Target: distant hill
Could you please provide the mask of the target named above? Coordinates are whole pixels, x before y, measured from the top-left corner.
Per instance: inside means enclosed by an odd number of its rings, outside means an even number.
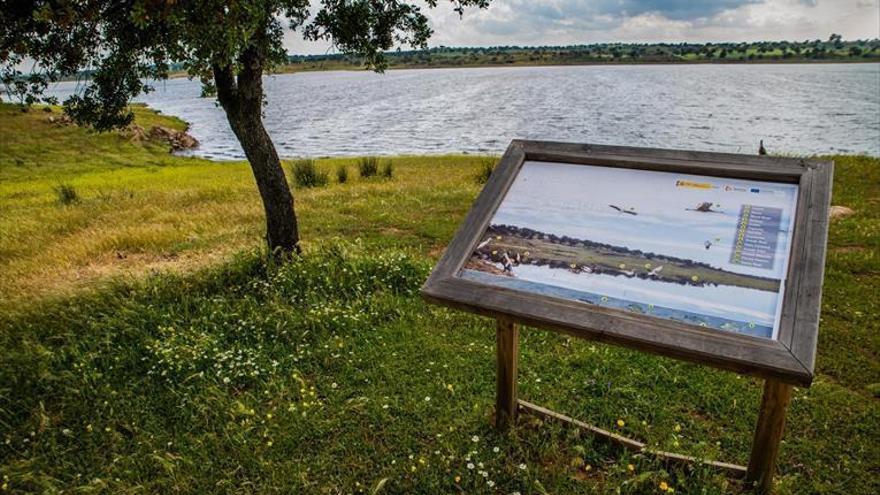
[[[515,66],[622,64],[771,63],[847,62],[880,62],[880,38],[872,39],[844,41],[837,35],[833,35],[826,40],[741,42],[737,43],[602,43],[560,46],[439,47],[423,50],[400,50],[385,53],[389,69]],[[308,71],[365,69],[363,60],[356,57],[336,53],[315,55],[288,54],[288,63],[276,69],[280,73]],[[170,76],[185,76],[183,64],[176,63],[169,66]],[[92,71],[82,71],[61,80],[80,80],[90,78]]]
[[[880,62],[880,39],[844,41],[837,35],[833,35],[827,40],[742,42],[738,43],[604,43],[580,45],[558,46],[439,47],[426,50],[396,51],[386,53],[389,68],[428,68],[451,67],[557,65],[681,63],[760,63],[809,62]],[[320,55],[288,55],[289,64],[280,71],[357,69],[364,67],[362,59],[341,54],[324,54]]]

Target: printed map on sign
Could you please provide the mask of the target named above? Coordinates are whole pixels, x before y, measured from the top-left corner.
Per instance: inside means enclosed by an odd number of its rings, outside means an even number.
[[[459,276],[469,280],[652,316],[724,331],[776,339],[789,258],[798,186],[790,184],[596,166],[526,161]]]

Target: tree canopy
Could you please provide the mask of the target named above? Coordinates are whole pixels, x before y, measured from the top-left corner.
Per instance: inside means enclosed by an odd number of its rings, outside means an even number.
[[[82,94],[74,95],[64,106],[77,121],[102,129],[127,125],[133,117],[126,107],[131,98],[152,89],[148,81],[167,78],[171,64],[182,64],[189,75],[200,79],[209,93],[216,89],[215,68],[220,67],[235,75],[246,69],[268,71],[287,60],[282,38],[286,29],[297,31],[307,40],[326,40],[343,53],[361,56],[368,67],[381,71],[386,63],[383,52],[398,46],[425,47],[432,33],[426,16],[418,5],[401,0],[322,0],[313,11],[310,0],[258,0],[236,1],[204,0],[0,0],[0,74],[5,84],[21,94],[25,103],[37,103],[48,84],[87,70],[91,82]],[[491,0],[449,0],[453,8],[461,14],[466,7],[486,8]],[[425,4],[432,8],[437,6],[438,0],[426,0]]]
[[[300,33],[307,40],[325,40],[344,53],[362,57],[367,67],[382,71],[386,65],[384,52],[398,45],[424,49],[432,32],[425,14],[417,4],[399,0],[322,0],[313,12],[310,0],[126,0],[0,0],[0,79],[26,104],[36,103],[49,84],[87,70],[91,81],[84,90],[64,101],[65,111],[76,121],[102,131],[131,124],[133,116],[128,105],[131,99],[152,89],[148,81],[168,78],[171,64],[180,64],[191,77],[200,78],[205,93],[215,94],[251,166],[266,214],[268,247],[274,252],[298,251],[299,234],[292,196],[276,150],[262,122],[263,91],[261,75],[288,60],[283,43],[286,30]],[[448,0],[460,16],[467,7],[486,8],[491,0]],[[423,0],[429,9],[437,6],[439,0]],[[33,70],[25,72],[21,66],[30,61]]]

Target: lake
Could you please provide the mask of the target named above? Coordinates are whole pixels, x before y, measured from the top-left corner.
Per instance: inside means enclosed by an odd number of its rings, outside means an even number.
[[[466,153],[501,153],[513,138],[538,139],[745,153],[756,153],[760,139],[771,153],[806,155],[826,153],[859,153],[880,156],[880,64],[639,65],[396,70],[381,74],[363,71],[317,72],[269,76],[264,80],[268,100],[264,121],[282,157]],[[190,154],[221,160],[244,158],[221,110],[212,99],[199,98],[200,86],[195,80],[175,79],[158,83],[156,92],[139,98],[155,108],[188,121],[201,146]],[[57,93],[70,93],[75,84],[63,82],[53,90]]]
[[[512,277],[495,275],[475,270],[465,269],[458,275],[466,280],[563,299],[573,300],[592,305],[608,307],[711,328],[767,338],[773,338],[773,321],[756,319],[756,315],[736,307],[720,305],[707,305],[702,301],[693,299],[688,288],[674,284],[668,284],[660,290],[649,286],[657,282],[606,275],[574,275],[565,270],[538,266],[520,265],[514,269],[516,276]],[[725,298],[729,301],[736,300],[752,300],[756,306],[775,306],[775,301],[771,301],[768,293],[751,289],[725,286],[701,288],[709,298]],[[553,277],[564,279],[565,283],[557,284],[553,283]]]

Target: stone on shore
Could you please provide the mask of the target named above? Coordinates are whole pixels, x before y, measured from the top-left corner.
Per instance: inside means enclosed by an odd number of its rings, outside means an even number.
[[[149,137],[152,139],[163,141],[171,145],[173,151],[177,151],[186,149],[190,149],[198,147],[199,143],[194,137],[183,131],[179,131],[161,126],[153,126],[149,131]]]

